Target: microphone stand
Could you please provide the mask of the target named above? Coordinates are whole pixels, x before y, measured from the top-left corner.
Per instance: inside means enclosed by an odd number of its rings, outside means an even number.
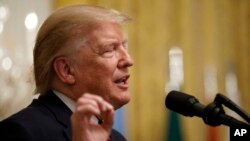
[[[225,96],[221,94],[217,94],[215,98],[215,102],[216,101],[223,104],[227,107],[232,110],[238,114],[250,124],[250,115],[242,109],[236,104],[228,98]]]
[[[250,118],[249,114],[242,110],[239,106],[229,99],[223,95],[221,94],[217,94],[213,102],[211,103],[206,106],[202,117],[204,122],[209,125],[214,126],[218,126],[222,124],[231,127],[235,128],[238,127],[242,128],[243,127],[250,127]],[[248,123],[243,122],[238,120],[233,117],[226,114],[223,108],[222,104],[230,109],[234,111],[247,121]]]

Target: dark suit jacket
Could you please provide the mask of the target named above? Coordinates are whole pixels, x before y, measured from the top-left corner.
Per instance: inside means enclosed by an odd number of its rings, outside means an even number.
[[[33,100],[33,102],[26,108],[4,120],[0,122],[0,141],[71,141],[71,130],[70,117],[72,113],[70,109],[51,91],[46,94],[41,96],[37,99]],[[118,131],[112,130],[111,136],[113,141],[125,141],[125,139]]]

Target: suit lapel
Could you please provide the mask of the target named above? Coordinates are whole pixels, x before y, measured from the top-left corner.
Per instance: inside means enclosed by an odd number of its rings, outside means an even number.
[[[39,97],[39,101],[45,105],[49,111],[53,114],[55,118],[64,128],[63,135],[69,140],[71,140],[71,128],[70,117],[72,113],[72,112],[57,96],[51,91],[50,91],[44,95],[42,95]]]

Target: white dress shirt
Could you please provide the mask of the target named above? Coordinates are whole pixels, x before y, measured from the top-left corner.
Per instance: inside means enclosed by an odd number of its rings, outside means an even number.
[[[75,111],[76,103],[77,102],[75,102],[71,99],[63,94],[55,90],[53,90],[53,91],[60,100],[62,100],[62,101],[73,113]]]
[[[71,99],[63,94],[55,90],[53,90],[53,91],[60,100],[62,100],[63,103],[73,112],[75,112],[76,104],[76,102],[75,102]],[[98,120],[99,121],[96,116],[92,116],[91,118],[91,122],[94,124],[98,124]]]

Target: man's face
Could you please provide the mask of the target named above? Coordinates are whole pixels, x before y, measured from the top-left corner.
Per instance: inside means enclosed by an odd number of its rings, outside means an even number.
[[[128,81],[130,76],[128,68],[133,65],[133,61],[128,53],[127,46],[127,41],[124,36],[118,24],[110,23],[103,23],[105,24],[100,24],[93,29],[88,36],[85,46],[79,47],[76,53],[73,57],[74,61],[74,68],[76,80],[76,85],[77,93],[80,94],[78,97],[85,92],[90,93],[102,96],[104,99],[113,105],[115,109],[116,109],[129,102],[130,98],[128,87],[129,89]],[[77,46],[81,46],[81,41],[75,42]]]

